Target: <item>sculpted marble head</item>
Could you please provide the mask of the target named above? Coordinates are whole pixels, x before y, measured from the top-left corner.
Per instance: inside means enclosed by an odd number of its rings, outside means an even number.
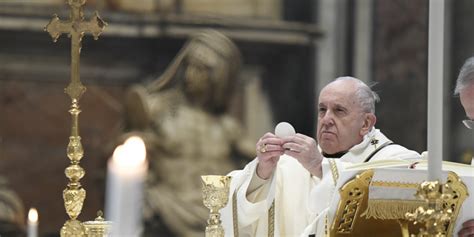
[[[239,83],[238,71],[241,63],[241,56],[239,51],[235,44],[228,38],[224,35],[214,30],[205,30],[196,34],[186,43],[160,77],[148,83],[133,86],[127,93],[126,98],[126,109],[131,116],[128,120],[134,127],[143,128],[147,126],[149,122],[154,120],[154,110],[160,110],[161,105],[155,106],[161,103],[156,101],[155,95],[162,94],[172,94],[177,98],[184,98],[187,103],[214,114],[222,114],[227,112],[232,95],[236,87]],[[183,103],[177,99],[173,103]]]
[[[186,47],[187,52],[183,62],[184,78],[184,87],[186,94],[194,100],[198,99],[202,99],[202,104],[210,107],[214,110],[220,111],[225,109],[237,82],[238,71],[240,64],[240,53],[237,48],[231,40],[219,32],[211,30],[207,30],[196,35],[189,43]]]
[[[215,113],[222,113],[226,111],[233,91],[238,83],[238,72],[241,62],[241,56],[239,51],[235,44],[228,38],[224,35],[214,30],[205,30],[194,35],[181,50],[160,78],[147,87],[150,93],[166,90],[170,88],[181,88],[190,102],[195,104]]]

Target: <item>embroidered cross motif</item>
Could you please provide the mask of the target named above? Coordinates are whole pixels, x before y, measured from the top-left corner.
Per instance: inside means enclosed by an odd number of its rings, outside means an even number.
[[[372,138],[370,142],[371,145],[374,145],[375,150],[377,147],[378,142],[379,144],[379,140],[375,138]]]

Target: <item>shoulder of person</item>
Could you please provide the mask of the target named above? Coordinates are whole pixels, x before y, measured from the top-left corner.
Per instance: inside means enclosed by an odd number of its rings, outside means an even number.
[[[379,151],[374,157],[382,157],[385,159],[394,159],[409,160],[413,159],[414,160],[421,159],[421,155],[417,152],[413,150],[411,150],[401,145],[397,144],[393,143],[395,144],[388,145]]]

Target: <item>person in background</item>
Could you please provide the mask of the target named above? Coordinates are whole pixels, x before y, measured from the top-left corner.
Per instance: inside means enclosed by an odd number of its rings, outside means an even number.
[[[474,129],[474,57],[469,57],[465,62],[461,69],[458,77],[456,83],[454,94],[460,96],[460,101],[464,109],[467,119],[463,120],[464,125],[469,129]],[[463,237],[474,236],[474,218],[463,223],[463,227],[458,233],[459,237]]]

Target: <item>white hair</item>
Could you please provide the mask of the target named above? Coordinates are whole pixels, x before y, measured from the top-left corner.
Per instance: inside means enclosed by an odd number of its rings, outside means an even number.
[[[470,84],[474,84],[474,56],[467,59],[464,64],[460,70],[456,83],[454,94],[457,95],[459,94],[461,90],[468,86]]]
[[[374,113],[375,115],[375,103],[379,101],[380,101],[380,99],[377,93],[373,91],[372,90],[369,86],[362,81],[356,78],[348,76],[343,76],[345,77],[340,77],[335,79],[334,81],[352,81],[356,83],[357,83],[357,89],[355,93],[359,103],[362,108],[365,112]]]

